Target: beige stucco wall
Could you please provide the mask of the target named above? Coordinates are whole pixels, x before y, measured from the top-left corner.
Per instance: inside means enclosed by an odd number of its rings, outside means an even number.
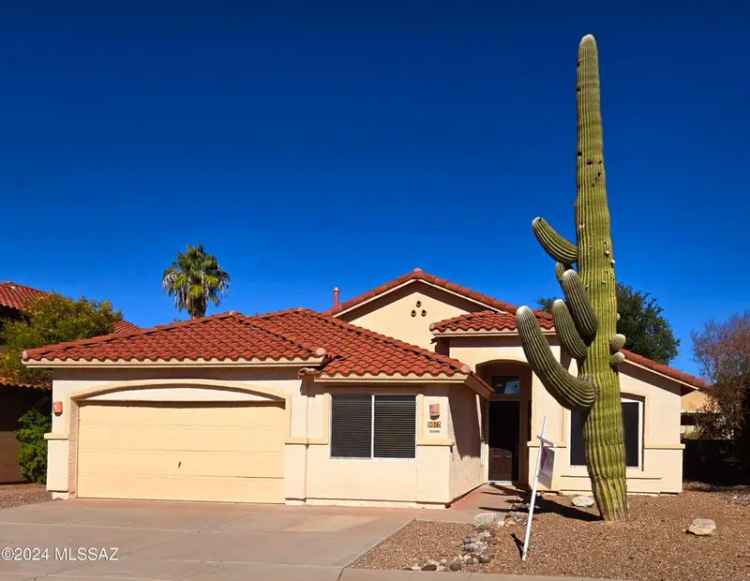
[[[433,350],[432,334],[429,328],[430,324],[466,313],[488,308],[419,281],[409,284],[384,296],[341,315],[342,319],[352,323],[402,340],[428,349]]]
[[[622,396],[644,401],[644,414],[642,444],[642,465],[638,468],[628,468],[628,490],[634,493],[680,492],[682,488],[682,445],[680,441],[680,418],[681,400],[679,384],[627,363],[621,366],[620,377]],[[555,442],[555,474],[552,489],[565,492],[590,491],[590,482],[584,466],[570,466],[570,412],[558,404],[546,390],[537,376],[532,373],[531,390],[531,438],[527,443],[529,450],[525,484],[532,482],[538,446],[535,437],[541,430],[542,419],[546,417],[546,433],[548,438]],[[499,337],[450,338],[450,355],[475,368],[486,361],[500,360],[511,361],[526,361],[517,336]],[[562,356],[559,344],[552,338],[552,349],[558,359]],[[572,372],[576,373],[575,361],[562,361]]]
[[[706,391],[700,390],[694,390],[682,396],[681,400],[682,411],[687,413],[703,411],[708,403],[709,395]]]
[[[479,453],[477,396],[465,386],[454,384],[333,385],[319,384],[310,376],[300,380],[295,369],[140,370],[139,369],[101,370],[57,371],[53,386],[53,401],[63,402],[63,415],[53,417],[53,431],[48,436],[48,488],[59,497],[75,496],[76,490],[77,402],[87,401],[118,402],[216,402],[225,405],[232,402],[283,401],[287,416],[288,432],[283,446],[284,500],[288,503],[442,507],[483,481],[483,468]],[[416,457],[412,459],[339,459],[330,457],[330,420],[331,394],[349,392],[415,394],[417,401]],[[429,404],[440,405],[440,426],[436,429],[427,426]],[[458,447],[455,434],[460,434]]]

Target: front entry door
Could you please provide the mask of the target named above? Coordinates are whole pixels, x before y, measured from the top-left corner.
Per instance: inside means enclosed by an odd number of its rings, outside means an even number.
[[[489,435],[490,443],[489,479],[495,481],[514,481],[518,479],[518,448],[519,414],[520,403],[516,401],[490,401],[490,422]]]

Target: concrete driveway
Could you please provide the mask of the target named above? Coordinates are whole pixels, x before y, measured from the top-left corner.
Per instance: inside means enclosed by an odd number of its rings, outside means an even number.
[[[17,560],[0,559],[0,580],[51,579],[58,581],[85,581],[90,579],[123,580],[273,580],[337,580],[347,564],[410,521],[417,513],[407,510],[361,509],[182,502],[71,500],[23,506],[0,511],[0,547],[15,548]],[[78,552],[81,548],[88,550],[83,556]]]

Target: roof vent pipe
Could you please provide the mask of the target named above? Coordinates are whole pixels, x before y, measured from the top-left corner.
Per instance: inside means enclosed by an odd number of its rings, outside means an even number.
[[[334,287],[333,290],[333,307],[337,307],[340,306],[340,290],[338,287]]]

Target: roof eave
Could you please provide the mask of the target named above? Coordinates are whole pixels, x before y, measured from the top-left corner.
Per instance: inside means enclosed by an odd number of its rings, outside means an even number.
[[[394,375],[378,374],[346,375],[341,374],[329,375],[324,373],[315,377],[315,382],[333,385],[362,384],[440,384],[465,385],[486,398],[491,395],[491,390],[486,383],[473,373],[456,373],[452,375],[445,374],[436,376],[430,375],[404,375],[398,374]]]
[[[493,311],[498,312],[503,312],[498,307],[483,302],[448,288],[435,284],[427,280],[415,277],[405,281],[395,286],[373,296],[369,297],[346,308],[336,311],[330,308],[327,312],[330,316],[337,317],[362,307],[382,297],[390,294],[413,283],[422,283],[444,292],[476,304]]]
[[[248,360],[206,360],[202,359],[192,360],[133,360],[71,360],[51,359],[27,360],[22,363],[29,368],[43,368],[47,369],[102,368],[192,368],[196,367],[205,368],[263,368],[306,367],[323,364],[326,357],[272,360],[268,359]]]

